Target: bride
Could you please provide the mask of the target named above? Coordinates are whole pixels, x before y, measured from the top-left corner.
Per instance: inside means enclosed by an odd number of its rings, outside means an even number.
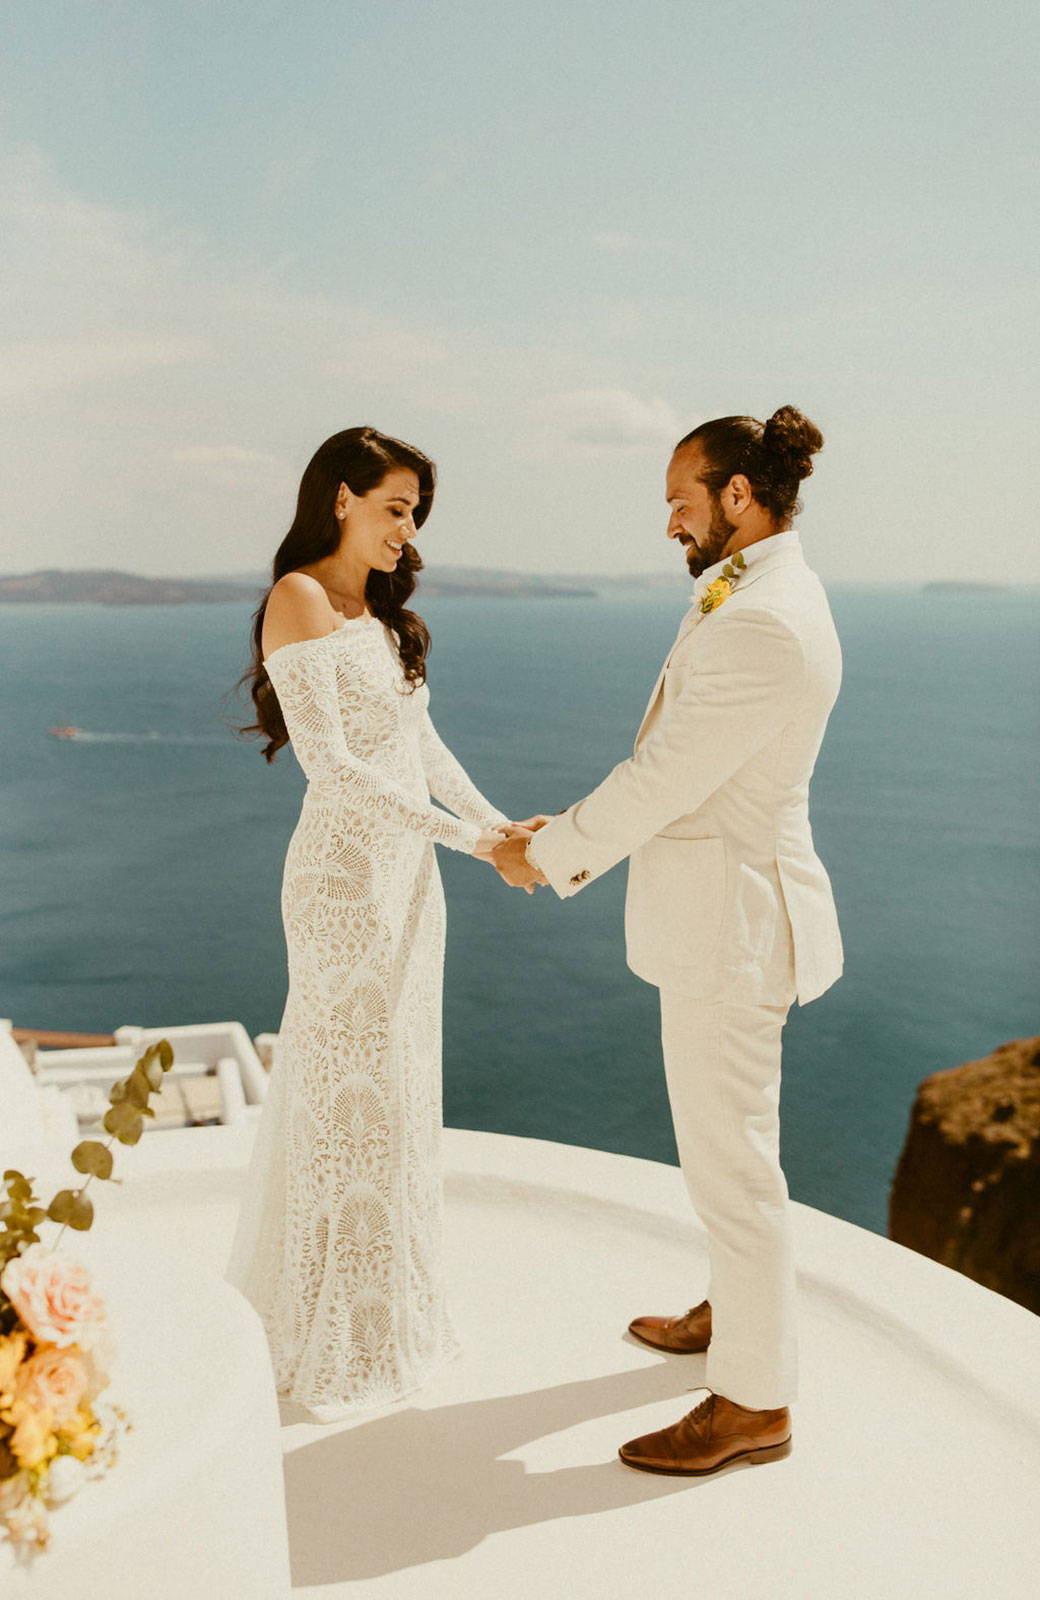
[[[255,616],[250,686],[267,761],[289,740],[309,782],[285,864],[282,907],[289,962],[289,991],[227,1275],[253,1303],[265,1324],[279,1394],[304,1404],[320,1421],[349,1416],[400,1399],[423,1384],[460,1349],[445,1301],[441,1256],[441,1002],[445,913],[434,842],[481,858],[510,833],[526,832],[483,797],[439,738],[429,717],[425,667],[430,635],[420,616],[405,607],[422,563],[411,541],[430,513],[435,467],[420,451],[365,426],[335,434],[321,445],[303,474],[294,522],[273,560],[273,584]]]

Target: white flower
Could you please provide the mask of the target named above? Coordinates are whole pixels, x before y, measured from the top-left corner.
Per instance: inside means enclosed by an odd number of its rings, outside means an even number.
[[[49,1539],[49,1527],[45,1506],[29,1491],[27,1474],[21,1473],[0,1483],[0,1535],[5,1533],[19,1558],[29,1559],[36,1549],[46,1549]]]
[[[84,1465],[72,1455],[58,1455],[52,1462],[45,1481],[44,1494],[49,1504],[58,1505],[69,1499],[82,1487],[86,1480]]]
[[[121,1407],[115,1406],[103,1399],[93,1401],[91,1408],[99,1427],[93,1451],[83,1464],[86,1475],[90,1478],[100,1478],[118,1460],[118,1448],[122,1436],[129,1426],[126,1414]]]

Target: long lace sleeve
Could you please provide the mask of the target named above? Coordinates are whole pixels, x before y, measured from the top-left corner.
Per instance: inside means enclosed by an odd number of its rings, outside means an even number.
[[[433,806],[422,802],[391,778],[353,755],[346,742],[339,702],[334,658],[330,655],[326,636],[283,646],[266,659],[265,667],[277,695],[296,756],[310,783],[326,792],[337,793],[374,824],[409,829],[460,852],[472,853],[484,829],[475,820],[460,820]]]
[[[440,804],[485,830],[509,820],[504,813],[495,808],[474,785],[457,759],[445,745],[437,733],[428,711],[425,711],[420,728],[420,743],[423,767],[431,794]]]

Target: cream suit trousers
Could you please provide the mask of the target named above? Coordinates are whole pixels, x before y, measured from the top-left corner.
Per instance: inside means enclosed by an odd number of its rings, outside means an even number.
[[[779,1161],[779,1110],[781,1034],[790,1006],[708,1001],[661,989],[662,1037],[667,1084],[681,1167],[688,1191],[707,1232],[710,1270],[707,1294],[712,1306],[712,1339],[707,1355],[706,1385],[738,1404],[756,1409],[785,1406],[796,1397],[797,1371],[793,1253],[789,1234],[787,1185]]]

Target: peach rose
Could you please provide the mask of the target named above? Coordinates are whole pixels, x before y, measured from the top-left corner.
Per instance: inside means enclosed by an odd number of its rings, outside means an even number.
[[[20,1255],[8,1260],[0,1280],[0,1284],[36,1342],[65,1346],[76,1343],[87,1349],[105,1329],[104,1303],[94,1290],[90,1274],[81,1263],[71,1260],[39,1243],[33,1243]]]
[[[75,1413],[88,1388],[91,1374],[87,1358],[76,1346],[43,1345],[23,1364],[18,1374],[16,1396],[36,1410],[48,1409],[52,1415],[54,1428],[61,1428]]]

